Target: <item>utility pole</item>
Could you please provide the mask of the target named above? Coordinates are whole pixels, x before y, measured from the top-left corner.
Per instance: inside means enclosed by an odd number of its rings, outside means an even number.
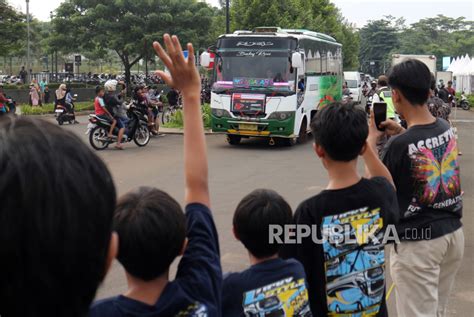
[[[226,34],[229,34],[230,32],[230,0],[226,0]]]
[[[27,72],[28,74],[27,79],[29,83],[31,80],[31,75],[32,75],[30,71],[31,67],[30,60],[30,22],[29,5],[29,1],[31,0],[26,0],[26,5],[27,25]]]

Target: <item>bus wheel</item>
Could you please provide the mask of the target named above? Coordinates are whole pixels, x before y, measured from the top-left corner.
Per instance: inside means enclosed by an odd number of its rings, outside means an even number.
[[[227,135],[227,142],[231,145],[236,145],[240,144],[241,138],[241,136],[235,135]]]
[[[298,137],[298,143],[301,144],[305,143],[306,142],[308,138],[307,129],[307,124],[306,119],[304,119],[301,125]]]
[[[278,140],[278,144],[282,146],[286,146],[290,147],[294,146],[297,142],[295,138],[279,138]]]

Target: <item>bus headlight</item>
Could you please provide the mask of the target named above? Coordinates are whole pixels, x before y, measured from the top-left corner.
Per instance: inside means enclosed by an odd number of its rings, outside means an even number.
[[[215,116],[219,118],[226,117],[231,117],[230,113],[227,110],[223,109],[212,108],[212,114]]]
[[[270,119],[274,119],[279,120],[281,121],[286,120],[292,117],[294,113],[293,111],[284,111],[282,112],[274,112],[267,118]]]

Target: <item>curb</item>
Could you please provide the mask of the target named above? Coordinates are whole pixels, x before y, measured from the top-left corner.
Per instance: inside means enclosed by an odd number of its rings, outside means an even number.
[[[159,133],[169,135],[183,135],[184,133],[184,131],[175,130],[169,131],[162,130],[160,127]],[[214,132],[207,130],[205,130],[205,135],[213,135],[226,134],[224,133],[219,133],[221,132],[215,133]],[[162,128],[165,129],[167,128]]]

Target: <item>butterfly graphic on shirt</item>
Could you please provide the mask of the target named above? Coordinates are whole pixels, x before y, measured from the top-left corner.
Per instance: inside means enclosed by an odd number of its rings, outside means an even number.
[[[412,156],[412,172],[416,183],[414,187],[418,189],[418,203],[425,205],[430,205],[435,202],[440,193],[444,193],[446,198],[454,198],[460,194],[460,177],[456,139],[452,138],[448,144],[442,156],[441,161],[436,158],[432,150],[425,148],[420,150]]]

